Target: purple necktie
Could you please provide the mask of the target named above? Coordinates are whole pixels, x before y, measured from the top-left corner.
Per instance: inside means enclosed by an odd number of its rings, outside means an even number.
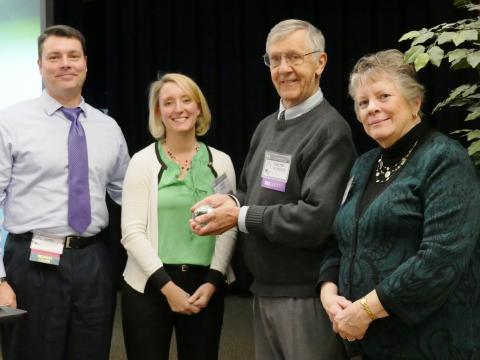
[[[69,190],[68,205],[68,224],[81,235],[91,223],[91,213],[89,187],[88,166],[88,157],[86,140],[84,130],[81,124],[78,120],[81,108],[63,108],[59,108],[72,123],[69,131],[68,144],[68,166],[69,170],[68,183]]]

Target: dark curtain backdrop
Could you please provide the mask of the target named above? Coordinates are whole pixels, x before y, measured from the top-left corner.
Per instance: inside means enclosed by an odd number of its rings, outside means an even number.
[[[238,177],[253,132],[259,121],[278,107],[279,99],[271,82],[268,69],[263,63],[261,56],[265,51],[265,42],[268,31],[275,23],[288,18],[300,18],[311,22],[321,29],[325,35],[328,63],[321,80],[321,87],[326,97],[345,117],[351,125],[359,154],[364,152],[375,145],[364,133],[352,110],[352,102],[347,96],[347,81],[349,72],[357,59],[367,53],[389,48],[407,49],[407,43],[397,43],[401,35],[408,31],[456,20],[466,16],[466,12],[457,10],[452,6],[453,0],[366,0],[310,0],[270,1],[188,0],[184,1],[134,0],[57,0],[54,5],[54,22],[69,24],[80,29],[87,37],[89,72],[84,94],[87,101],[98,108],[106,108],[122,127],[132,154],[151,142],[147,127],[147,97],[149,84],[164,72],[181,72],[195,79],[204,92],[213,113],[212,128],[203,141],[230,154],[234,162]],[[468,78],[468,74],[451,74],[445,65],[440,71],[422,70],[421,78],[427,88],[427,99],[423,110],[428,114],[436,103],[447,96],[449,89]],[[460,125],[462,114],[449,111],[427,118],[434,126],[447,133]]]
[[[106,108],[122,127],[132,155],[151,141],[147,128],[147,97],[149,84],[161,74],[167,72],[181,72],[194,78],[205,93],[213,114],[212,128],[203,141],[230,154],[239,173],[249,145],[250,138],[259,121],[277,108],[279,99],[271,82],[268,69],[263,63],[261,56],[265,51],[265,39],[270,28],[282,19],[299,18],[312,22],[325,33],[328,63],[321,80],[321,87],[326,97],[345,117],[351,125],[358,151],[362,153],[375,145],[363,132],[352,111],[352,103],[346,92],[348,74],[357,59],[367,53],[394,47],[406,50],[407,43],[397,43],[401,35],[407,31],[458,19],[467,14],[452,7],[453,0],[370,0],[366,1],[350,0],[245,1],[213,0],[163,1],[153,0],[76,0],[58,1],[54,4],[54,22],[73,25],[83,31],[87,39],[89,72],[84,94],[88,102],[97,107]],[[445,97],[452,86],[464,80],[467,75],[450,74],[446,65],[438,71],[423,70],[420,74],[428,92],[424,109],[427,114],[439,100]],[[442,113],[428,119],[441,130],[447,133],[459,124],[460,114]]]

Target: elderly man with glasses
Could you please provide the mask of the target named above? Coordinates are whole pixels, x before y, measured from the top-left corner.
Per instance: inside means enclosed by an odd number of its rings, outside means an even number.
[[[319,268],[333,240],[331,233],[333,219],[338,208],[347,182],[350,169],[356,156],[349,126],[343,118],[325,99],[320,88],[320,78],[327,61],[322,32],[309,23],[299,20],[286,20],[274,25],[267,38],[264,61],[270,70],[272,80],[280,97],[279,109],[261,121],[254,134],[241,176],[235,199],[225,195],[213,195],[195,206],[208,204],[216,210],[192,220],[192,230],[199,234],[216,234],[238,225],[242,247],[247,266],[253,276],[251,290],[254,294],[254,322],[256,358],[261,360],[278,359],[344,359],[343,349],[321,304],[316,286]],[[336,278],[336,274],[330,274],[331,280]]]

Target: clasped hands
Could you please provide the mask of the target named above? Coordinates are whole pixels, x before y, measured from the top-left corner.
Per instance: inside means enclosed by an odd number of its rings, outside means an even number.
[[[216,287],[211,283],[207,282],[203,284],[191,295],[178,286],[172,281],[170,281],[162,287],[161,291],[166,298],[169,305],[172,311],[186,315],[197,314],[204,308],[207,306],[210,299],[216,290]]]
[[[352,302],[344,297],[336,294],[336,285],[335,288],[335,293],[334,293],[322,288],[322,291],[320,299],[325,310],[332,324],[333,331],[338,334],[344,339],[350,341],[360,340],[364,338],[366,332],[372,320],[363,309],[359,300]]]

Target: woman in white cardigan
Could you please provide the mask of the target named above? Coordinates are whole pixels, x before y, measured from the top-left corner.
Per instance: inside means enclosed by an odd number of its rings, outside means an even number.
[[[230,231],[218,236],[200,237],[192,233],[188,221],[191,215],[190,207],[198,201],[220,189],[235,190],[235,173],[229,156],[198,141],[197,136],[205,134],[209,128],[211,116],[205,97],[195,82],[184,75],[169,73],[151,85],[149,99],[149,129],[156,141],[133,156],[128,168],[123,187],[122,216],[122,243],[128,254],[122,294],[122,311],[124,335],[128,359],[168,359],[172,330],[175,329],[179,359],[217,359],[220,334],[223,319],[225,278],[236,239],[236,230]]]

